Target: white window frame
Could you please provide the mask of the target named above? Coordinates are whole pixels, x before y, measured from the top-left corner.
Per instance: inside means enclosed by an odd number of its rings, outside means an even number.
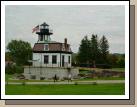
[[[66,45],[62,44],[62,51],[65,51],[65,46]]]
[[[48,44],[44,44],[44,50],[47,51],[49,50],[49,45]],[[45,48],[47,45],[48,49]]]

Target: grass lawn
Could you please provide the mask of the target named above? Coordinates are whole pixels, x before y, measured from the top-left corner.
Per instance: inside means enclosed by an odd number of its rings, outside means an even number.
[[[13,77],[13,75],[9,74],[5,74],[5,79],[6,81]]]
[[[6,95],[122,95],[126,94],[123,92],[125,92],[125,88],[124,84],[118,83],[120,84],[99,84],[95,85],[83,84],[74,85],[70,84],[65,85],[61,84],[63,85],[52,85],[54,84],[50,85],[11,85],[9,84],[5,86],[7,88],[5,89]]]

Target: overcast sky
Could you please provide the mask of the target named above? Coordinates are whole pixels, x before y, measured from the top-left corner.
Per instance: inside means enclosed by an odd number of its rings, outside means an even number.
[[[5,21],[6,30],[5,35],[5,40],[6,46],[11,40],[16,39],[20,40],[19,39],[30,42],[32,47],[33,47],[34,43],[37,42],[38,36],[34,33],[32,33],[32,28],[36,26],[45,22],[50,25],[50,28],[53,29],[53,35],[51,35],[51,40],[60,42],[64,42],[64,38],[68,38],[68,43],[72,45],[71,46],[73,52],[77,52],[78,50],[81,39],[86,35],[90,38],[91,38],[91,34],[97,34],[100,40],[103,34],[104,35],[105,35],[109,42],[110,47],[109,49],[111,53],[125,53],[125,10],[124,6],[111,6],[103,6],[99,5],[97,6],[93,5],[85,6],[48,6],[44,5],[46,6],[6,6],[5,11],[5,16],[6,14]]]

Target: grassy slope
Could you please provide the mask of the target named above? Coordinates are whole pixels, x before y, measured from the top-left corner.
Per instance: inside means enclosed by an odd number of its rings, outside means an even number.
[[[124,94],[124,89],[125,91],[124,84],[103,84],[93,85],[83,84],[79,84],[77,85],[6,85],[6,94],[9,95],[120,95]]]

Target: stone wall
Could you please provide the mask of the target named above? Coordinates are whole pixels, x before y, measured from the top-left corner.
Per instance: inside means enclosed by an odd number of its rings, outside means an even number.
[[[61,68],[55,67],[35,67],[31,66],[29,67],[24,67],[24,75],[26,79],[35,79],[40,80],[41,78],[48,79],[52,79],[55,75],[60,79],[67,78],[70,73],[72,77],[73,78],[77,77],[79,73],[79,69],[77,68],[67,68],[59,67]]]

